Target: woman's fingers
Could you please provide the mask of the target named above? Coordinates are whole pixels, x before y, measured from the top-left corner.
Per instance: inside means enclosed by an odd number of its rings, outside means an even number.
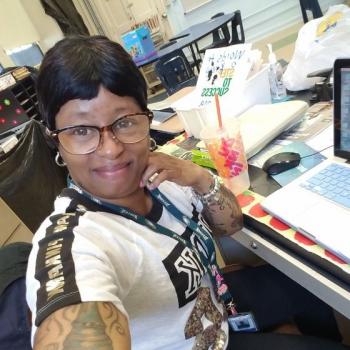
[[[158,169],[155,164],[148,164],[148,165],[144,171],[144,172],[141,179],[140,186],[141,187],[145,187],[156,173],[157,173]]]
[[[171,181],[182,186],[191,186],[197,188],[206,188],[210,185],[211,179],[206,170],[188,160],[183,160],[158,152],[152,152],[149,158],[148,165],[145,170],[140,185],[142,187],[146,186],[151,190],[159,186],[165,180]]]
[[[161,170],[157,175],[152,178],[152,181],[147,184],[147,186],[149,190],[152,190],[158,187],[163,181],[167,180],[172,181],[172,177],[171,173],[174,171],[170,170]]]
[[[146,168],[143,174],[142,179],[140,185],[142,187],[147,185],[150,189],[149,183],[150,179],[153,184],[154,188],[159,186],[160,183],[166,180],[173,181],[179,183],[181,176],[181,168],[182,164],[178,159],[167,155],[155,152],[149,158],[148,166]]]

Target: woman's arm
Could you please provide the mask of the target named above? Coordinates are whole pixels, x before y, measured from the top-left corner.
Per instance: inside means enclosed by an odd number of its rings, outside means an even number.
[[[148,180],[156,173],[159,174],[152,179],[152,184],[147,186],[151,189],[156,187],[165,180],[171,181],[183,186],[191,186],[199,196],[207,194],[212,190],[214,178],[209,171],[190,161],[183,160],[158,152],[152,152],[149,159],[149,165],[145,171],[141,182],[141,186],[145,186]],[[203,214],[215,235],[230,235],[242,228],[243,222],[241,209],[234,195],[224,185],[220,185],[218,191],[215,196],[215,200],[208,203],[203,203],[204,207]]]
[[[193,187],[196,192],[200,195],[210,195],[206,200],[202,200],[203,206],[203,215],[215,235],[231,235],[240,230],[243,226],[243,218],[240,206],[232,192],[226,188],[223,184],[219,184],[218,191],[214,190],[215,194],[211,195],[214,183],[212,184],[209,190],[203,191],[197,190]],[[212,177],[211,182],[215,181]]]
[[[93,350],[131,350],[131,344],[129,328],[127,319],[111,302],[88,302],[65,307],[54,312],[43,321],[37,330],[34,341],[34,350],[76,350],[80,349]]]

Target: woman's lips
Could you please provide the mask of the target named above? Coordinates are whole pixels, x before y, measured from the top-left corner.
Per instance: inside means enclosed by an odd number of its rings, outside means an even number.
[[[108,178],[112,177],[114,178],[121,175],[128,170],[130,163],[128,162],[124,162],[126,163],[123,163],[112,165],[105,166],[97,168],[96,167],[93,171],[99,176]]]

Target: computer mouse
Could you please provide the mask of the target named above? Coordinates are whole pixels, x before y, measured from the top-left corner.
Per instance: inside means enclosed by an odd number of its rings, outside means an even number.
[[[262,168],[264,171],[270,175],[276,175],[280,173],[298,166],[300,163],[301,157],[299,153],[291,152],[282,152],[272,156],[265,161]]]

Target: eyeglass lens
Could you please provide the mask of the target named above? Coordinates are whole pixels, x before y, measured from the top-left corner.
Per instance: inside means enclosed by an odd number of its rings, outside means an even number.
[[[90,126],[79,126],[66,129],[59,132],[58,135],[59,142],[66,151],[73,154],[87,154],[93,152],[98,148],[102,134],[101,129]],[[140,141],[145,138],[149,130],[149,119],[147,115],[141,114],[137,114],[135,115],[126,116],[117,120],[106,128],[110,128],[117,140],[124,143],[135,143]]]

